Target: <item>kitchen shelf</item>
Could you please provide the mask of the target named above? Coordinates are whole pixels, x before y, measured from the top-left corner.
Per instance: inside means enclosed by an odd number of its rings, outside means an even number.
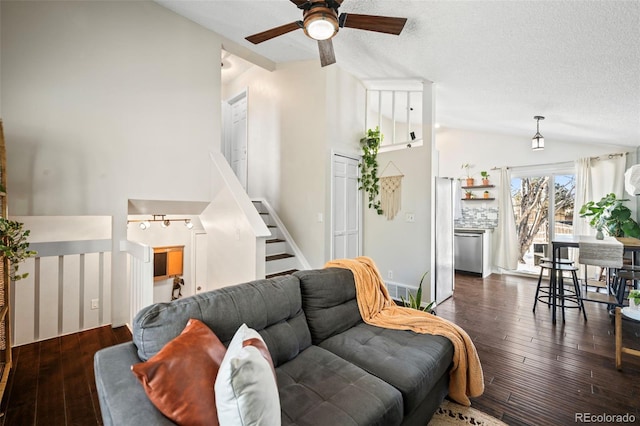
[[[494,200],[496,199],[492,197],[490,198],[478,197],[480,198],[462,198],[462,201],[489,201]]]
[[[486,185],[468,186],[461,186],[462,189],[480,189],[489,188],[493,188],[496,186],[491,184],[490,185]]]

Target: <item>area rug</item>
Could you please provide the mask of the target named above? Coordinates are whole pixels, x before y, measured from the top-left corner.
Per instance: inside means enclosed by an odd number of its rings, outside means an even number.
[[[507,424],[491,416],[476,409],[457,404],[447,400],[445,400],[438,409],[428,424],[428,426],[466,425],[491,426],[508,426]]]

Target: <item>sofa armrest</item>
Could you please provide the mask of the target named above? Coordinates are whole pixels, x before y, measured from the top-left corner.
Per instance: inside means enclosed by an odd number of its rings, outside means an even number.
[[[143,388],[131,371],[130,366],[140,362],[135,345],[131,341],[106,348],[96,352],[94,359],[94,367],[96,384],[103,421],[105,426],[169,425],[175,425],[154,407],[148,398]]]

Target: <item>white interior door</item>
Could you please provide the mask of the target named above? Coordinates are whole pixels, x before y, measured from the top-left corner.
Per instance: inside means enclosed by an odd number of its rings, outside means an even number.
[[[227,101],[230,111],[228,121],[228,128],[225,132],[225,156],[246,192],[247,186],[247,174],[248,170],[247,161],[248,154],[247,125],[247,92],[243,91],[242,93]]]
[[[359,256],[361,251],[361,207],[358,178],[359,174],[359,159],[334,154],[332,161],[332,177],[333,181],[332,202],[332,258],[353,258]]]

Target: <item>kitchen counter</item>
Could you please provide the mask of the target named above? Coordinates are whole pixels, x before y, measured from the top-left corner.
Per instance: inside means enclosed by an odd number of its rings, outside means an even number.
[[[493,228],[470,228],[462,227],[460,228],[454,228],[454,232],[479,233],[488,233],[493,232]]]

